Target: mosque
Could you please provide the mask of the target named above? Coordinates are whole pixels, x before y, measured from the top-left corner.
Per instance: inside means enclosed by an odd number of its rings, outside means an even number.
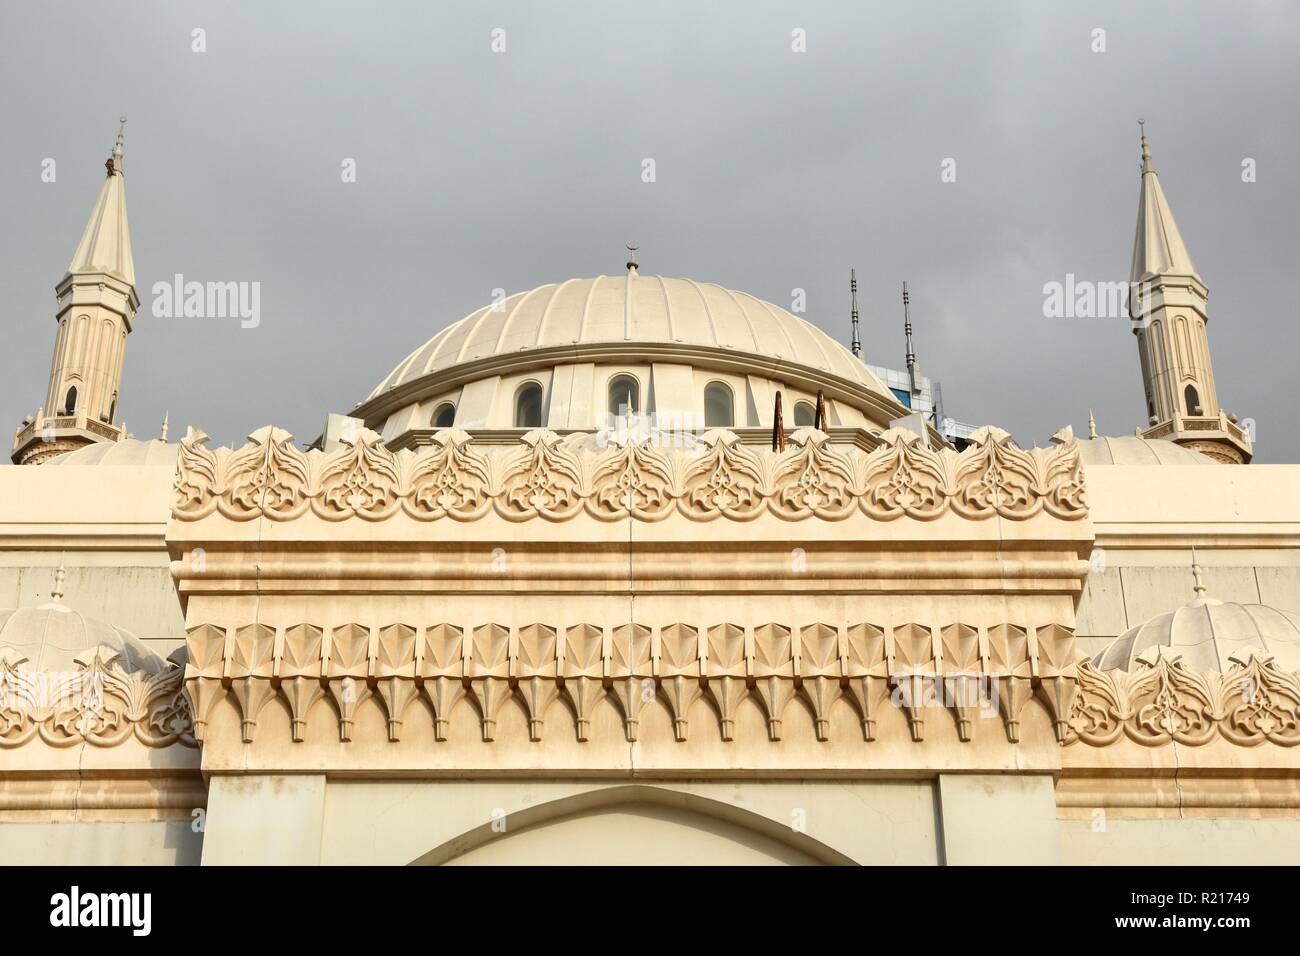
[[[51,376],[0,471],[0,762],[0,859],[5,863],[152,864],[1006,864],[1293,863],[1300,840],[1300,465],[1251,465],[1254,435],[1220,405],[1207,334],[1208,292],[1176,224],[1144,137],[1131,280],[1144,290],[1134,331],[1146,401],[1127,436],[1055,434],[1046,447],[1023,448],[996,425],[952,432],[936,426],[854,350],[772,303],[706,282],[642,274],[634,253],[618,275],[559,280],[478,309],[419,344],[348,413],[328,415],[322,435],[294,437],[270,422],[237,447],[213,447],[197,426],[177,440],[133,438],[118,417],[126,348],[139,306],[125,198],[122,134],[57,295]],[[34,326],[14,347],[43,339]]]

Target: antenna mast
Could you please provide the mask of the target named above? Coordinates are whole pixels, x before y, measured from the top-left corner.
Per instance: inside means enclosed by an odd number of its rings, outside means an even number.
[[[857,300],[857,292],[856,273],[855,269],[851,269],[851,324],[852,328],[851,351],[855,357],[860,357],[861,345],[859,335],[859,314]]]
[[[905,322],[906,360],[906,365],[909,375],[911,387],[913,393],[917,392],[916,364],[912,338],[912,324],[910,318],[910,300],[906,281],[904,281],[902,288]]]

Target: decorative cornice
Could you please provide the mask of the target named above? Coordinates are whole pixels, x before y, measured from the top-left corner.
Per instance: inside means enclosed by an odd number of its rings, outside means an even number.
[[[1280,671],[1271,656],[1243,655],[1227,673],[1192,671],[1179,656],[1170,656],[1160,648],[1139,659],[1139,667],[1132,671],[1095,669],[1089,662],[1078,666],[1079,691],[1071,707],[1067,743],[1081,742],[1096,747],[1108,746],[1124,738],[1151,747],[1174,743],[1199,747],[1219,739],[1241,746],[1253,747],[1266,742],[1286,747],[1300,745],[1300,673]]]
[[[842,697],[857,713],[864,741],[876,741],[878,716],[890,705],[904,709],[912,742],[924,741],[930,721],[953,719],[960,741],[970,742],[976,717],[1001,717],[1007,742],[1018,743],[1024,705],[1036,698],[1063,741],[1077,685],[1077,653],[1073,631],[1058,625],[1025,628],[1010,623],[985,629],[957,623],[936,627],[912,623],[887,629],[868,623],[840,627],[819,623],[796,626],[772,623],[749,628],[728,622],[705,627],[676,623],[654,628],[636,622],[609,628],[587,623],[561,628],[539,623],[515,628],[491,622],[468,628],[450,624],[322,627],[304,623],[278,629],[261,623],[227,629],[207,624],[188,629],[186,681],[200,741],[218,702],[230,697],[238,708],[243,743],[254,742],[263,708],[277,696],[288,706],[292,740],[303,743],[312,707],[327,707],[336,715],[339,741],[351,742],[359,706],[383,708],[389,742],[402,739],[404,722],[431,712],[435,740],[444,742],[454,707],[469,707],[476,714],[484,743],[496,740],[501,706],[513,696],[526,711],[530,741],[554,734],[557,717],[580,743],[588,741],[594,707],[616,707],[627,742],[637,741],[639,726],[648,708],[666,708],[678,742],[702,732],[687,718],[695,701],[707,698],[721,741],[732,742],[739,704],[748,696],[762,709],[770,741],[784,739],[787,709],[798,696],[812,713],[815,738],[829,740],[831,707]],[[411,707],[422,696],[428,708]]]
[[[97,747],[113,747],[134,739],[148,747],[164,747],[174,744],[196,747],[188,702],[182,684],[184,669],[171,663],[158,674],[123,669],[118,650],[100,645],[77,656],[78,670],[65,673],[33,670],[27,664],[27,658],[11,647],[0,648],[0,749],[18,747],[38,737],[48,745],[61,748],[85,743]]]
[[[745,522],[766,513],[788,520],[841,520],[858,511],[880,522],[906,517],[927,522],[950,513],[965,519],[1027,519],[1044,512],[1058,519],[1077,520],[1088,514],[1077,443],[1046,449],[1021,450],[998,428],[979,429],[966,452],[927,449],[916,434],[896,429],[883,433],[881,446],[871,452],[833,446],[824,434],[807,428],[796,432],[784,453],[747,448],[731,431],[710,431],[687,449],[653,447],[648,437],[593,449],[569,447],[553,432],[535,429],[514,446],[479,449],[465,432],[447,430],[427,449],[391,452],[372,431],[331,452],[299,451],[288,433],[268,426],[254,433],[243,448],[207,450],[205,434],[193,431],[182,441],[172,514],[177,521],[196,521],[216,512],[236,522],[260,517],[287,522],[310,512],[322,519],[381,521],[401,512],[413,519],[471,521],[493,512],[509,521],[563,521],[584,513],[600,520],[660,521],[673,513],[698,522],[723,518]]]

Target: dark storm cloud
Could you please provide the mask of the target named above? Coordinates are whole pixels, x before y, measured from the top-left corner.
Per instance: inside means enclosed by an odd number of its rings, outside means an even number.
[[[1211,297],[1209,331],[1222,406],[1257,421],[1259,461],[1300,461],[1293,278],[1300,253],[1297,103],[1300,4],[928,4],[623,3],[187,5],[185,4],[5,4],[0,62],[4,131],[0,268],[7,294],[1,416],[13,426],[42,403],[54,337],[52,288],[66,266],[97,192],[120,112],[128,115],[125,166],[141,310],[128,348],[121,415],[142,438],[170,411],[172,426],[195,423],[226,443],[269,421],[310,440],[328,412],[349,410],[413,348],[493,294],[622,268],[624,241],[639,241],[644,271],[719,282],[789,307],[793,288],[807,289],[809,319],[847,342],[848,268],[858,268],[866,356],[880,365],[902,363],[900,282],[909,280],[922,370],[941,379],[950,415],[1007,426],[1023,443],[1041,442],[1066,422],[1082,429],[1091,406],[1104,432],[1124,435],[1142,421],[1143,401],[1134,340],[1122,320],[1043,318],[1043,284],[1073,275],[1099,281],[1127,279],[1139,184],[1136,117],[1145,116],[1161,180]],[[150,314],[151,286],[181,273],[189,280],[261,282],[261,323],[245,329],[237,319],[156,319]],[[57,160],[57,183],[40,182],[44,158]],[[1258,182],[1241,182],[1244,157],[1257,160]],[[957,182],[940,182],[940,163],[956,160]],[[340,181],[344,159],[356,159],[357,183]],[[206,53],[191,52],[192,29],[206,30]],[[641,182],[642,159],[656,160],[656,183]],[[491,52],[492,29],[505,29],[506,53]],[[1106,53],[1092,52],[1092,29],[1106,29]],[[806,30],[807,53],[790,51],[794,29]]]

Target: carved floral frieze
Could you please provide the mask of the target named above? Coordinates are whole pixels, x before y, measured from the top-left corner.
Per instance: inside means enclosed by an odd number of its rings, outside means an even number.
[[[950,512],[973,521],[997,516],[1018,521],[1045,512],[1062,520],[1086,516],[1084,481],[1076,442],[1045,449],[1022,450],[997,428],[979,429],[967,451],[930,450],[911,432],[891,429],[873,452],[834,446],[822,432],[800,429],[782,453],[747,447],[728,431],[707,432],[694,448],[663,448],[628,440],[599,448],[575,447],[548,430],[537,429],[508,446],[480,446],[464,431],[439,431],[428,449],[389,451],[375,433],[366,431],[331,452],[299,450],[288,433],[269,426],[254,433],[241,449],[206,449],[207,436],[193,431],[182,441],[173,505],[176,520],[195,520],[217,512],[234,521],[262,517],[287,522],[310,511],[322,519],[382,521],[400,511],[416,519],[472,521],[492,511],[506,519],[562,521],[583,513],[602,520],[658,521],[675,512],[692,520],[749,520],[767,512],[784,519],[841,520],[858,511],[876,520],[932,520]]]
[[[1181,658],[1154,651],[1140,658],[1134,671],[1098,670],[1086,663],[1077,668],[1080,686],[1071,708],[1067,741],[1103,747],[1125,738],[1150,747],[1171,743],[1199,746],[1221,739],[1240,746],[1256,746],[1266,742],[1287,747],[1300,744],[1300,673],[1281,671],[1270,656],[1250,653],[1234,661],[1226,673],[1190,670]]]
[[[76,656],[77,670],[68,673],[33,670],[25,656],[11,648],[0,648],[0,748],[15,748],[37,738],[54,747],[66,747],[84,743],[99,747],[113,747],[133,739],[149,747],[196,746],[188,699],[182,683],[185,669],[169,662],[158,674],[123,669],[118,651],[101,645]]]

